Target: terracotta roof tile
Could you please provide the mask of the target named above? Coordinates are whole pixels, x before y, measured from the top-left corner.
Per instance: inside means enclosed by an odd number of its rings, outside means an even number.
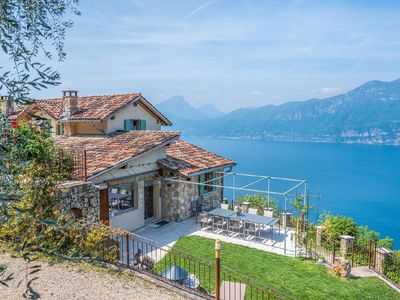
[[[89,120],[104,119],[112,113],[124,106],[140,95],[139,93],[131,93],[129,94],[99,95],[100,96],[78,96],[78,111],[69,118],[72,120]],[[57,119],[61,117],[63,106],[63,98],[56,98],[52,99],[36,99],[35,102],[48,113]]]
[[[164,123],[164,125],[172,125],[170,121],[139,93],[132,93],[128,94],[117,94],[109,95],[87,96],[78,96],[78,107],[77,112],[72,115],[68,120],[103,120],[118,110],[127,105],[132,101],[137,100],[140,105],[144,106],[147,110]],[[59,120],[62,116],[63,112],[63,98],[55,98],[53,99],[35,99],[34,102],[40,107],[54,118]]]
[[[234,161],[223,157],[186,142],[179,139],[178,141],[170,145],[166,148],[167,158],[159,160],[160,166],[170,170],[179,172],[182,176],[189,176],[194,173],[200,172],[215,168],[236,165]]]
[[[55,137],[56,144],[65,149],[79,152],[86,150],[87,171],[88,177],[95,175],[100,172],[108,169],[116,165],[168,142],[179,138],[180,133],[175,131],[135,131],[119,132],[109,136],[74,136],[70,137],[62,136]]]

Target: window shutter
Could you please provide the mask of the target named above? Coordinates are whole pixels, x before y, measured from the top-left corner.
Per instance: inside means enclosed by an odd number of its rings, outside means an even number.
[[[146,120],[140,120],[140,130],[146,130]]]
[[[130,130],[136,130],[137,128],[136,127],[136,123],[134,119],[130,119]]]
[[[130,126],[130,120],[126,119],[124,121],[124,131],[129,131],[130,129],[129,130]]]
[[[201,196],[204,194],[205,188],[204,190],[205,186],[204,185],[199,185],[199,196]],[[201,183],[199,184],[204,183],[204,174],[200,174],[202,175],[199,175],[199,183]]]

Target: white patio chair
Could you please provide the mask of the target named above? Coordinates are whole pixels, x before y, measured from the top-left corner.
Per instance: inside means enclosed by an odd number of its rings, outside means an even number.
[[[248,211],[249,214],[257,215],[258,209],[256,208],[249,208]]]
[[[211,225],[212,223],[212,218],[207,214],[203,213],[199,213],[198,218],[198,223],[199,223],[201,228],[202,228],[204,224],[207,227]]]
[[[264,210],[264,216],[267,217],[273,217],[273,211],[271,210]]]
[[[255,225],[257,224],[253,222],[244,222],[244,234],[249,236],[250,235],[255,236],[259,236],[260,234],[260,230],[259,226]]]
[[[231,219],[229,219],[228,224],[228,231],[235,233],[236,231],[240,235],[243,228],[243,226],[239,220]]]
[[[228,210],[229,208],[229,204],[221,203],[221,209],[224,209]]]

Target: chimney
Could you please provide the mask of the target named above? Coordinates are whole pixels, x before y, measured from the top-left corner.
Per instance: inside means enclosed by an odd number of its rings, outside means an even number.
[[[64,115],[65,117],[69,117],[78,111],[78,91],[76,90],[64,90],[63,93],[63,101]]]
[[[1,109],[4,109],[4,113],[8,116],[14,114],[15,111],[14,106],[14,102],[12,97],[10,96],[0,96]]]

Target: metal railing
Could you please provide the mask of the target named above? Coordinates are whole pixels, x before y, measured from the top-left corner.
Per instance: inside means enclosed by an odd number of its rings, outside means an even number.
[[[226,299],[240,299],[244,295],[246,299],[293,299],[293,298],[265,284],[223,266],[219,270],[219,274],[217,274],[215,265],[211,262],[180,250],[161,245],[156,242],[140,236],[130,233],[126,233],[122,240],[118,237],[120,253],[120,261],[121,266],[141,272],[145,273],[159,280],[207,299],[215,299],[215,293],[218,285],[221,294]],[[180,272],[185,273],[185,276],[179,277]],[[215,281],[219,276],[219,282]]]

